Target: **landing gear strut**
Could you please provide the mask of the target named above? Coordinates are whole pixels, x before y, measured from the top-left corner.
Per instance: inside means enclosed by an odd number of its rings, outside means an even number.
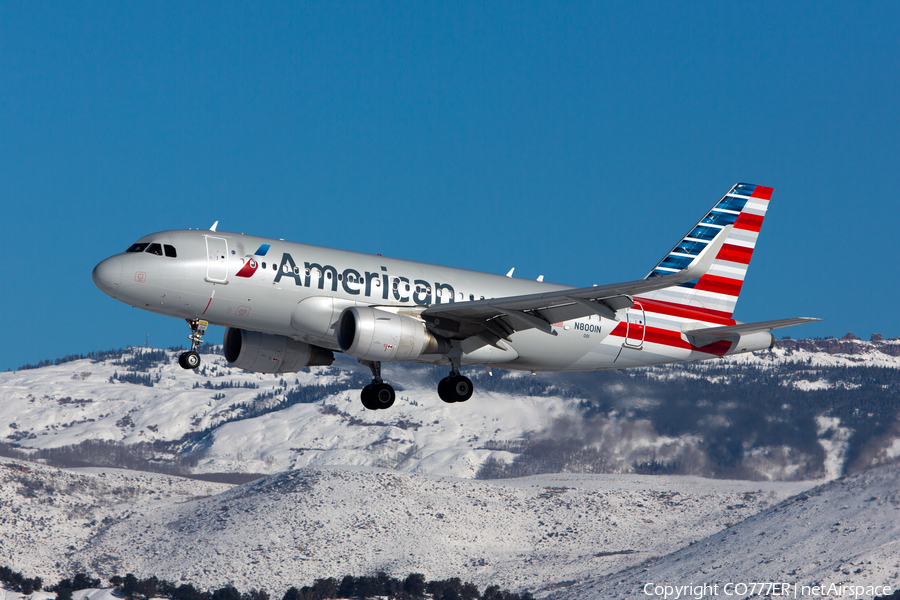
[[[370,368],[372,372],[373,378],[372,383],[364,387],[361,393],[361,398],[363,406],[370,410],[386,409],[393,405],[395,398],[395,390],[381,379],[381,363],[376,361],[359,360],[360,363]]]
[[[470,379],[460,374],[459,372],[461,357],[461,352],[455,343],[451,348],[449,355],[451,362],[451,371],[449,376],[442,379],[438,385],[438,395],[444,402],[448,403],[465,402],[472,396],[473,390],[473,385]]]
[[[189,338],[192,342],[190,351],[183,353],[179,356],[179,364],[183,369],[190,370],[195,369],[200,366],[201,360],[199,354],[196,350],[202,343],[204,335],[208,325],[208,321],[202,321],[198,319],[186,319],[191,329],[191,334]]]

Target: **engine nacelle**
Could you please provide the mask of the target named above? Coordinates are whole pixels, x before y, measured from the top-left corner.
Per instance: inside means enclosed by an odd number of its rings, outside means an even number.
[[[244,370],[261,373],[285,373],[296,372],[307,366],[327,366],[333,364],[334,356],[330,350],[297,341],[285,336],[267,334],[228,327],[225,332],[223,344],[225,357],[230,365]]]
[[[446,339],[437,337],[427,330],[424,321],[411,317],[368,307],[350,307],[343,310],[339,318],[337,331],[338,343],[342,351],[349,355],[359,359],[384,362],[414,360],[424,354],[443,354],[449,352],[450,346]]]

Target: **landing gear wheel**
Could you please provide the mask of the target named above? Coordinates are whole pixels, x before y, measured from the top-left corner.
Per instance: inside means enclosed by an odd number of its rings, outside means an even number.
[[[395,390],[388,384],[382,382],[370,384],[364,387],[361,393],[361,398],[363,406],[370,410],[386,409],[392,406],[395,400]]]
[[[444,402],[449,403],[453,403],[457,400],[451,395],[450,386],[450,377],[445,377],[439,382],[437,390],[439,396]]]
[[[186,319],[191,329],[191,334],[189,338],[191,341],[191,347],[190,351],[183,353],[179,356],[179,364],[183,369],[190,370],[196,369],[200,365],[201,361],[197,349],[202,343],[202,339],[208,326],[208,322],[197,319]]]
[[[469,378],[462,375],[450,378],[450,387],[452,395],[455,397],[455,402],[465,402],[473,395],[473,384]]]
[[[386,409],[392,406],[395,400],[395,390],[388,384],[383,382],[375,385],[375,403],[379,409]]]
[[[378,406],[375,404],[375,384],[369,384],[364,387],[361,393],[361,400],[364,407],[369,410],[377,410]]]
[[[201,361],[199,354],[194,350],[183,353],[179,356],[179,363],[182,368],[188,370],[196,369],[200,365]]]
[[[443,378],[438,386],[438,392],[439,396],[443,401],[448,403],[465,402],[472,396],[474,390],[473,385],[470,379],[461,375],[457,375]]]
[[[395,390],[381,379],[381,363],[378,361],[370,361],[358,359],[359,363],[369,367],[372,372],[373,378],[372,383],[364,387],[361,394],[361,399],[364,407],[370,410],[386,409],[393,405],[395,398]]]

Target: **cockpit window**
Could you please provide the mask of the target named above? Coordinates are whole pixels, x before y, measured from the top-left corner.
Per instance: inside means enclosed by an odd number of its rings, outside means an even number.
[[[177,255],[175,247],[171,245],[166,244],[164,247],[165,252],[165,256],[170,257],[177,257]]]
[[[163,254],[162,246],[158,243],[151,243],[145,252],[160,256],[164,255]]]
[[[143,252],[147,247],[150,243],[135,243],[126,250],[126,252]]]

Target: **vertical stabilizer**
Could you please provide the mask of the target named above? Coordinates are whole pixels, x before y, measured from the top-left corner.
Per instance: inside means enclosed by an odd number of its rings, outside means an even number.
[[[648,275],[647,279],[677,272],[685,269],[722,229],[729,225],[733,227],[708,272],[696,280],[642,295],[643,298],[708,310],[722,317],[730,318],[734,310],[772,193],[774,188],[750,184],[738,183],[691,230]]]

